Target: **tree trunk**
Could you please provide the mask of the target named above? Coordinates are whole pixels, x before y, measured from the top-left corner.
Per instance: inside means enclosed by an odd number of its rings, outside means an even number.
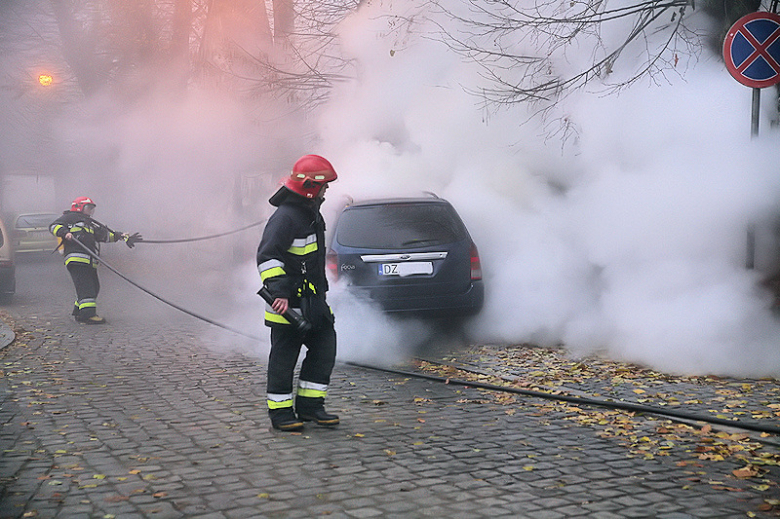
[[[252,69],[258,66],[268,54],[273,46],[268,14],[264,0],[210,0],[198,54],[198,68],[202,73],[201,78],[209,81],[222,88],[236,82],[238,78],[253,74]]]
[[[186,88],[189,77],[190,47],[190,36],[192,21],[192,0],[176,0],[173,21],[173,28],[169,54],[171,66],[171,73],[175,84],[182,89]]]
[[[274,41],[275,45],[286,46],[289,41],[289,37],[294,31],[294,14],[293,0],[273,0],[274,37]]]
[[[70,7],[71,3],[66,0],[52,0],[52,5],[62,41],[62,52],[74,75],[83,94],[88,97],[98,91],[104,84],[103,76],[96,65],[94,59],[95,40],[93,34],[85,33],[80,29],[81,25],[75,18],[75,14]]]

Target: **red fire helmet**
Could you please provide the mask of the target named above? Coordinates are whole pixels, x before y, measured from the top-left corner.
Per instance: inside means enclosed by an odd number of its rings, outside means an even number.
[[[307,198],[313,198],[317,196],[321,190],[322,186],[337,179],[337,174],[329,161],[318,155],[305,155],[296,161],[293,167],[291,174],[284,182],[284,186],[293,192]]]
[[[82,212],[87,205],[97,206],[89,197],[77,197],[72,203],[71,207],[71,211]]]

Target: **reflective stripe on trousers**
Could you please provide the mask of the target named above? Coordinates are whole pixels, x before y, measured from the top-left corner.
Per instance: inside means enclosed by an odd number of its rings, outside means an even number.
[[[267,400],[268,408],[271,409],[292,408],[293,404],[293,397],[292,393],[282,394],[276,394],[269,393],[267,396]]]
[[[310,398],[324,398],[327,394],[328,385],[299,380],[299,384],[297,394],[299,396]]]

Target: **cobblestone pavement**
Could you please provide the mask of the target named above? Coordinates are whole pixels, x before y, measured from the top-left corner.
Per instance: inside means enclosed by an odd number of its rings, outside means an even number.
[[[777,517],[780,504],[777,436],[681,424],[661,417],[578,407],[545,399],[515,396],[389,374],[343,364],[335,367],[328,407],[342,417],[342,425],[332,429],[309,426],[301,434],[271,432],[263,401],[264,358],[214,347],[204,325],[189,318],[146,320],[141,327],[129,317],[114,318],[107,327],[74,324],[61,306],[71,292],[65,272],[37,262],[19,267],[19,291],[15,302],[2,308],[5,321],[16,330],[16,340],[0,353],[0,449],[0,518],[197,518],[326,517],[341,518],[395,517],[662,518]],[[450,357],[486,369],[503,370],[506,351],[499,348],[470,349]],[[653,393],[696,392],[700,384],[653,377]],[[765,409],[778,381],[766,381],[760,391],[739,393],[752,409]],[[616,387],[612,372],[599,379],[599,366],[594,366],[587,391]],[[132,297],[131,289],[108,279],[110,305]],[[708,385],[699,398],[703,410],[720,406],[718,388]],[[731,383],[755,385],[755,381],[725,381]]]

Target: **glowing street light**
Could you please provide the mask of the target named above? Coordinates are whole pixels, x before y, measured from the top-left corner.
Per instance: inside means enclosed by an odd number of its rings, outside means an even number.
[[[46,87],[51,86],[53,82],[53,78],[51,75],[47,74],[43,73],[45,74],[40,74],[38,77],[38,81],[41,86]]]

